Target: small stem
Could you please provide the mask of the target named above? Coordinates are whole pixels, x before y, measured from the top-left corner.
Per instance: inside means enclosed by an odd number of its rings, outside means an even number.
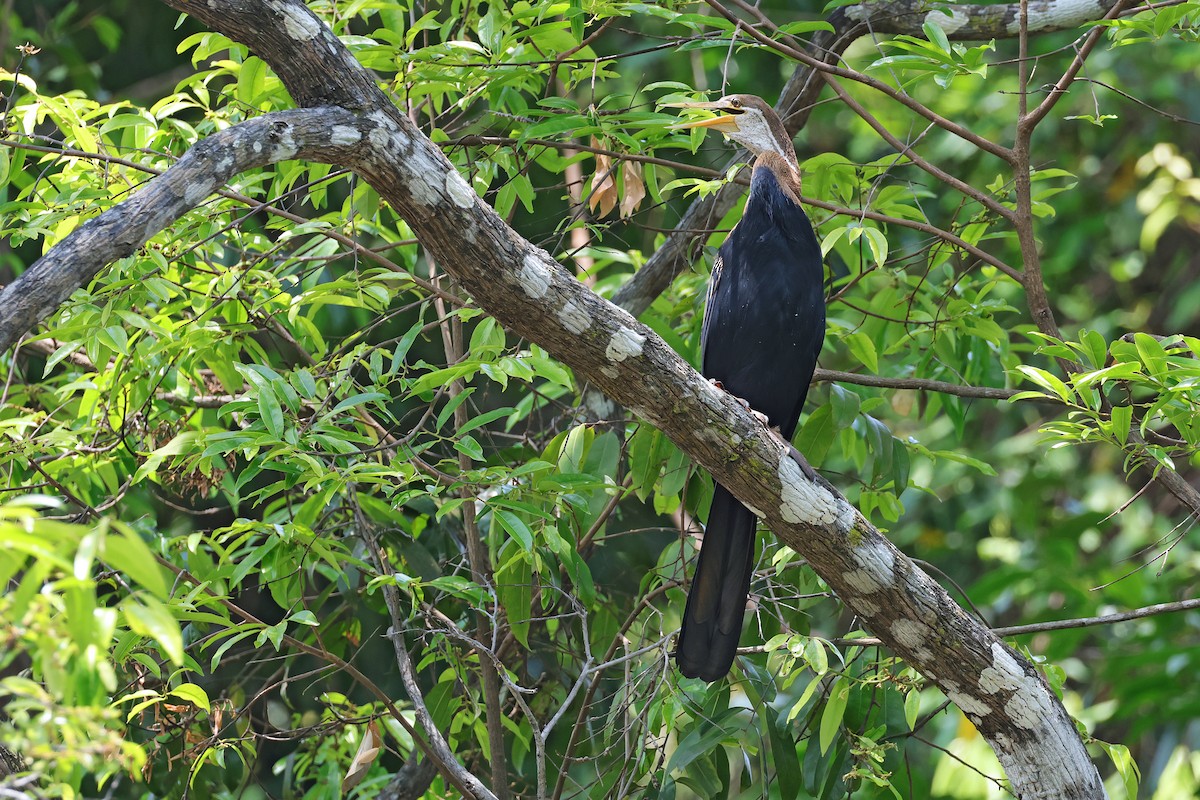
[[[499,800],[507,800],[509,796],[509,781],[503,722],[503,711],[500,699],[500,681],[497,671],[501,666],[481,658],[479,664],[485,708],[485,723],[488,734],[489,758],[492,775],[492,788]],[[461,504],[465,544],[473,581],[485,590],[492,586],[490,562],[477,524],[473,494],[465,484],[458,492],[465,502]],[[445,356],[448,365],[458,363],[463,355],[463,335],[461,318],[457,316],[447,318],[445,303],[439,296],[434,298],[436,313],[445,320],[441,326]],[[500,610],[498,602],[496,608],[497,621],[494,627],[485,610],[479,609],[476,614],[476,638],[481,643],[494,642],[498,635]],[[461,403],[454,409],[455,431],[465,428],[468,421],[466,405]],[[451,382],[449,398],[451,402],[465,391],[465,383],[459,378]],[[472,468],[471,458],[464,453],[458,455],[460,472],[465,473]],[[436,265],[431,257],[429,263],[431,281],[435,278]]]

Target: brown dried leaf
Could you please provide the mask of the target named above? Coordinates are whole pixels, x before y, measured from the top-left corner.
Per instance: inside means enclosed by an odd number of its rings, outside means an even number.
[[[383,741],[376,723],[372,721],[363,732],[363,738],[342,782],[341,790],[344,794],[362,781],[382,750]]]
[[[622,164],[623,190],[620,205],[621,218],[628,218],[634,213],[646,195],[645,187],[639,166],[630,161],[624,161]]]
[[[600,209],[598,217],[602,218],[610,214],[617,204],[617,188],[613,173],[614,167],[611,157],[605,154],[596,153],[596,170],[592,179],[592,186],[588,198],[589,209],[595,214],[598,205]],[[594,138],[592,146],[600,146]]]

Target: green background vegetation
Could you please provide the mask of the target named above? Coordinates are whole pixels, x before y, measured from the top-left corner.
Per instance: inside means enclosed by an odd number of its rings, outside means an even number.
[[[765,537],[744,642],[768,650],[740,658],[732,682],[681,681],[665,658],[683,605],[683,561],[695,548],[679,527],[703,516],[711,484],[662,435],[630,418],[584,423],[576,377],[534,345],[508,335],[466,298],[434,299],[429,280],[456,294],[398,216],[363,181],[324,166],[290,162],[236,176],[229,197],[214,197],[77,294],[18,351],[0,357],[0,498],[3,740],[43,773],[47,791],[65,796],[334,797],[370,720],[378,720],[386,748],[352,796],[375,797],[412,751],[412,739],[380,700],[389,697],[412,722],[388,633],[398,622],[435,720],[469,769],[489,776],[482,673],[495,666],[463,640],[474,635],[503,663],[505,748],[513,791],[532,797],[538,781],[536,730],[569,705],[544,742],[550,791],[565,797],[717,797],[828,797],[979,798],[1004,796],[988,745],[939,692],[880,648],[852,645],[859,626],[797,555]],[[992,626],[1090,616],[1194,597],[1200,564],[1191,514],[1156,484],[1133,497],[1163,467],[1195,480],[1200,342],[1123,335],[1200,336],[1200,183],[1196,175],[1200,64],[1194,39],[1195,2],[1143,13],[1109,34],[1034,139],[1036,222],[1047,289],[1069,346],[1035,335],[1021,286],[920,231],[813,209],[830,268],[825,369],[1028,390],[1044,397],[1008,402],[838,382],[815,387],[798,444],[814,465]],[[611,297],[677,222],[692,192],[711,191],[731,152],[716,136],[671,132],[657,101],[700,93],[751,92],[773,101],[796,64],[744,37],[703,5],[603,2],[435,4],[310,2],[512,226]],[[9,125],[0,156],[0,280],[7,282],[81,222],[116,203],[210,132],[291,103],[262,60],[154,2],[5,3],[0,26],[0,77]],[[1200,797],[1200,610],[1109,625],[1019,636],[1087,732],[1113,797]],[[807,196],[842,207],[929,221],[1020,267],[1016,234],[995,215],[911,165],[827,90],[797,142]],[[850,48],[845,63],[894,85],[976,134],[1010,145],[1017,104],[1016,40],[903,47],[869,36]],[[853,96],[921,155],[1006,204],[1014,200],[1006,166],[868,89],[850,83]],[[736,211],[642,319],[695,364],[706,270]],[[1033,37],[1035,100],[1064,70],[1080,30]],[[780,27],[824,18],[820,6],[764,1],[762,12]],[[470,568],[466,537],[479,537],[493,585]],[[676,162],[658,166],[572,150],[570,144]],[[1141,458],[1126,458],[1130,427],[1152,441]],[[1055,357],[1078,359],[1084,372],[1068,380]],[[385,590],[397,591],[399,620],[385,608]],[[582,187],[586,212],[568,198],[574,180]],[[454,796],[438,777],[426,796]]]

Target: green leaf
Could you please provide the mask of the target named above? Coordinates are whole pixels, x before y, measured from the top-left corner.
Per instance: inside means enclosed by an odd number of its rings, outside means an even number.
[[[921,698],[919,689],[914,688],[909,690],[905,698],[904,705],[904,712],[905,720],[909,730],[914,730],[919,715]]]
[[[827,404],[819,407],[807,418],[796,441],[796,446],[813,467],[819,467],[824,461],[836,437],[837,428],[833,420],[833,412],[831,406]]]
[[[238,101],[248,106],[254,106],[257,99],[263,90],[266,76],[266,64],[261,59],[251,56],[240,65],[235,91],[235,96]]]
[[[871,338],[865,333],[859,331],[844,337],[850,351],[860,363],[864,365],[871,373],[876,373],[878,369],[878,357],[875,345]]]
[[[481,444],[473,437],[469,435],[465,435],[460,437],[455,441],[454,446],[457,451],[466,455],[474,461],[484,461],[484,453]]]
[[[830,384],[830,407],[832,408],[834,425],[839,430],[849,427],[858,416],[861,406],[861,398],[855,392],[843,388],[837,384]]]
[[[381,392],[366,392],[352,395],[340,401],[332,410],[329,414],[334,416],[343,411],[366,403],[377,402],[385,402],[392,398],[388,395]]]
[[[1028,365],[1017,365],[1016,370],[1032,382],[1047,390],[1065,404],[1070,404],[1074,394],[1063,381],[1048,371]]]
[[[1079,338],[1092,362],[1092,368],[1097,369],[1104,366],[1109,359],[1109,343],[1104,341],[1104,337],[1099,335],[1098,331],[1080,331]]]
[[[778,787],[780,798],[793,798],[800,797],[803,780],[802,770],[797,753],[796,745],[789,735],[788,727],[779,717],[779,712],[770,705],[764,705],[762,709],[763,715],[763,723],[767,728],[768,736],[771,743],[771,760],[775,768],[775,783]]]
[[[817,677],[823,676],[829,670],[828,655],[822,639],[811,635],[805,643],[803,650],[804,658]]]
[[[1134,343],[1140,358],[1150,376],[1160,379],[1164,377],[1167,370],[1167,357],[1164,349],[1158,340],[1147,334],[1139,332],[1134,334]]]
[[[534,535],[528,526],[514,512],[503,509],[493,508],[493,517],[497,522],[511,537],[517,541],[526,552],[531,552],[533,548]]]
[[[121,609],[131,630],[156,641],[173,664],[181,667],[184,662],[183,640],[179,625],[166,605],[151,596],[127,597],[121,604]]]
[[[1132,414],[1132,406],[1112,406],[1111,415],[1111,419],[1113,435],[1121,445],[1127,444],[1131,426]]]
[[[821,755],[825,755],[839,732],[848,701],[850,685],[844,677],[838,677],[832,687],[821,718],[819,730],[819,743]]]
[[[822,20],[803,20],[784,24],[779,27],[780,32],[792,35],[804,34],[819,31],[825,31],[833,33],[834,29],[830,23]]]
[[[561,473],[578,473],[582,471],[587,452],[594,438],[594,432],[590,425],[578,425],[568,433],[558,457],[558,468]]]
[[[261,418],[269,433],[277,439],[283,439],[284,414],[278,398],[271,389],[260,388],[258,395],[258,408]]]
[[[497,597],[504,610],[513,634],[524,647],[529,648],[528,634],[532,615],[532,598],[533,582],[532,569],[525,552],[517,552],[495,573],[495,582]]]
[[[188,453],[199,434],[195,431],[184,431],[176,436],[165,445],[153,451],[136,471],[132,480],[137,483],[156,470],[167,457]]]
[[[1121,778],[1128,800],[1136,800],[1138,796],[1139,785],[1141,776],[1139,767],[1126,746],[1119,744],[1112,744],[1095,739],[1096,744],[1100,746],[1108,755]]]
[[[908,449],[903,441],[894,437],[892,451],[892,464],[893,494],[897,497],[908,488],[910,469],[910,460]]]
[[[179,698],[194,705],[199,708],[207,712],[211,712],[211,707],[209,697],[203,688],[193,683],[184,683],[174,688],[170,691],[168,696]]]
[[[866,239],[873,258],[876,264],[882,267],[886,263],[889,252],[889,246],[888,241],[884,233],[877,229],[868,227],[863,229],[863,235]]]
[[[726,708],[710,720],[702,719],[679,741],[679,745],[667,763],[666,773],[684,769],[694,761],[717,748],[725,739],[745,729],[753,716],[740,708]]]
[[[314,613],[310,610],[304,609],[293,614],[288,617],[288,621],[297,624],[312,627],[319,627],[319,622]]]
[[[133,529],[123,525],[116,525],[116,535],[106,536],[103,560],[130,578],[135,585],[147,589],[161,600],[168,600],[170,593],[169,584],[166,577],[166,570],[158,563],[154,554],[137,533]]]
[[[935,22],[928,20],[921,26],[930,43],[935,45],[938,49],[945,53],[949,53],[952,50],[945,30]]]

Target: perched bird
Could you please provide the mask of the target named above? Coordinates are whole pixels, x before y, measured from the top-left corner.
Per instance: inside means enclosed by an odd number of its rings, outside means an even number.
[[[749,150],[756,158],[743,216],[720,247],[709,281],[702,331],[702,374],[761,414],[789,443],[798,423],[824,337],[825,319],[823,258],[813,228],[800,203],[801,180],[794,146],[777,114],[758,96],[735,94],[713,102],[672,104],[676,107],[712,109],[720,116],[679,125],[675,128],[711,127]],[[732,666],[741,632],[754,560],[755,514],[717,484],[677,644],[676,658],[681,674],[712,682],[724,676]]]

